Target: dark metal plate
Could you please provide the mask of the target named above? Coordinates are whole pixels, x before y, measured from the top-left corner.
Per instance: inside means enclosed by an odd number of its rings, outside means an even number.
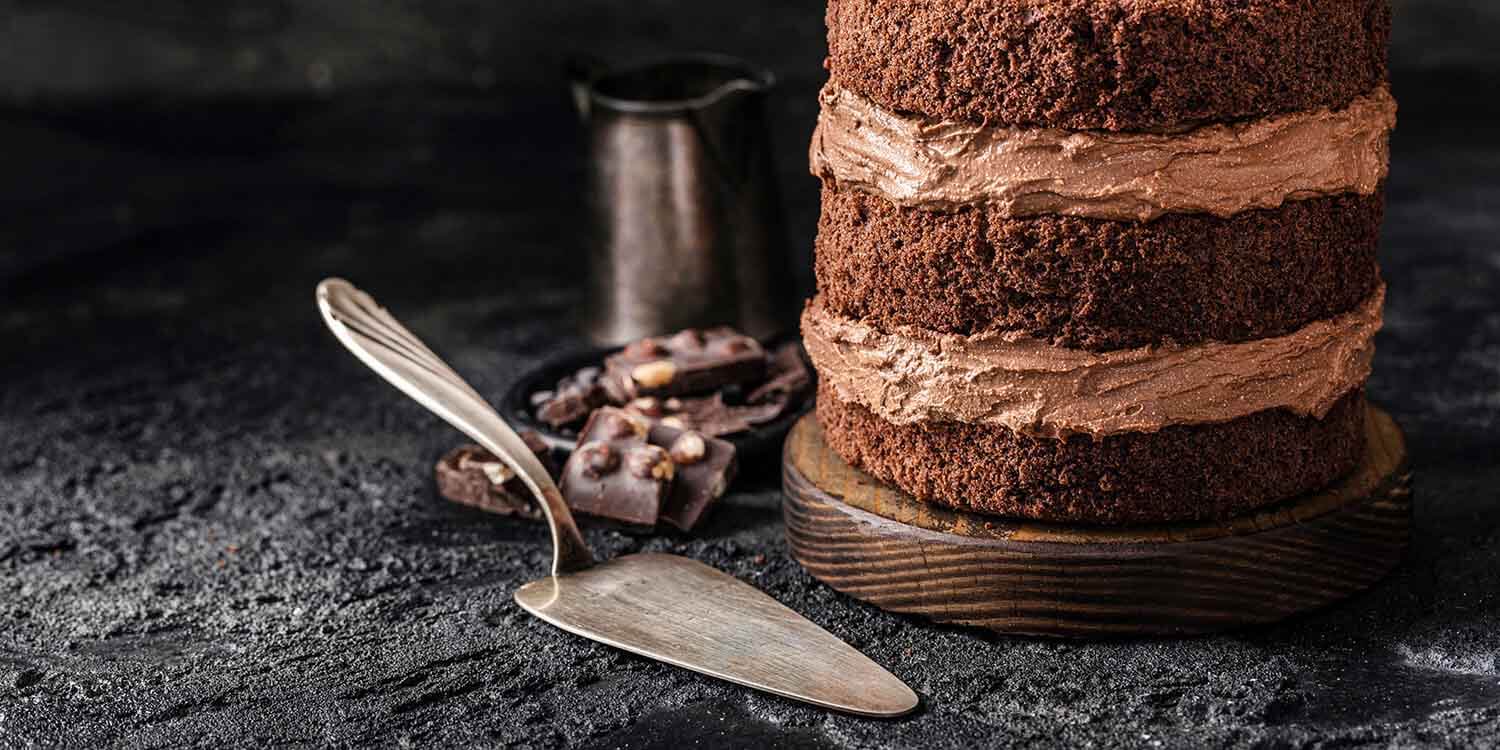
[[[500,413],[514,428],[534,430],[556,451],[566,454],[573,449],[577,436],[576,431],[557,431],[533,418],[529,396],[539,390],[551,390],[561,378],[589,365],[601,365],[605,357],[618,351],[620,347],[583,349],[558,356],[524,372],[506,392],[500,404]],[[814,381],[800,399],[793,403],[784,414],[775,420],[748,431],[722,437],[735,445],[742,462],[747,459],[779,451],[785,435],[813,403]],[[794,338],[778,337],[761,343],[770,351]]]

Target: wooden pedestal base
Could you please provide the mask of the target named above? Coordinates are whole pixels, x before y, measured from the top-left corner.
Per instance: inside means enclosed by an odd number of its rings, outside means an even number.
[[[824,442],[822,428],[812,415],[803,418],[788,435],[783,458],[786,532],[794,557],[814,576],[838,590],[888,610],[1005,632],[1070,637],[1200,633],[1274,621],[1339,600],[1374,583],[1397,564],[1407,544],[1411,504],[1404,438],[1391,417],[1368,406],[1366,458],[1354,473],[1334,487],[1230,521],[1126,527],[1077,526],[1016,521],[926,505],[848,465]]]

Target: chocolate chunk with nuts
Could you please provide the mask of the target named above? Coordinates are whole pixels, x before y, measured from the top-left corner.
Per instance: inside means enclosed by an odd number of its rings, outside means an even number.
[[[650,429],[649,439],[652,444],[663,448],[675,465],[676,479],[660,515],[661,519],[684,531],[691,531],[709,512],[718,498],[725,493],[737,470],[736,448],[731,443],[693,431],[677,429],[658,423]]]
[[[436,483],[440,494],[448,500],[505,516],[517,516],[534,520],[543,518],[541,509],[535,502],[529,490],[516,474],[495,456],[478,445],[462,445],[446,454],[435,466]],[[545,466],[551,464],[545,444],[541,444],[539,454]],[[528,447],[537,448],[528,439]],[[533,433],[532,439],[540,441]]]
[[[599,462],[585,462],[589,452],[580,447],[564,467],[561,490],[570,507],[577,512],[640,526],[654,526],[671,484],[670,459],[666,459],[667,468],[663,473],[657,470],[658,457],[647,452],[651,445],[624,446],[616,460]],[[615,449],[600,443],[594,444],[613,453]]]
[[[766,366],[765,352],[758,342],[729,328],[721,327],[704,330],[688,329],[669,336],[644,339],[629,344],[620,352],[606,359],[605,376],[610,394],[636,398],[642,396],[675,396],[706,393],[728,385],[751,382],[764,377]]]
[[[647,427],[638,418],[615,408],[605,407],[594,411],[580,435],[580,442],[563,469],[560,489],[569,506],[578,512],[640,526],[654,526],[672,486],[676,468],[665,450],[647,443]]]
[[[533,395],[536,418],[554,429],[581,422],[595,409],[607,403],[610,397],[600,381],[602,371],[597,367],[584,367],[573,375],[563,378],[545,401]]]
[[[811,388],[812,375],[798,343],[784,343],[768,354],[757,341],[724,326],[705,330],[687,329],[674,334],[635,340],[604,360],[604,367],[585,367],[559,381],[555,390],[543,390],[530,395],[534,414],[568,440],[576,438],[583,423],[597,409],[608,404],[638,419],[640,429],[659,423],[678,429],[695,431],[709,437],[735,435],[778,420],[804,402]]]

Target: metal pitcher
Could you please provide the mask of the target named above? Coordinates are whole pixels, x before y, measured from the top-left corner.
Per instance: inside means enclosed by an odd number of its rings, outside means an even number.
[[[593,287],[586,325],[590,336],[603,343],[616,343],[684,328],[728,324],[761,338],[787,328],[795,292],[788,271],[784,223],[776,184],[764,108],[775,78],[770,72],[728,56],[700,55],[612,69],[592,62],[572,65],[574,101],[586,128],[591,152],[591,200],[595,220],[589,272]]]

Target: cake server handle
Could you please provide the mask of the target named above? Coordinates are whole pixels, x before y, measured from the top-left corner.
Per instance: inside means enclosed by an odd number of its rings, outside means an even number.
[[[559,490],[537,457],[482,397],[448,365],[368,295],[343,279],[329,278],[317,285],[316,299],[325,322],[337,339],[368,367],[417,402],[487,449],[513,470],[539,501],[549,526],[553,543],[552,575],[587,568],[594,564],[594,557],[580,533]]]

